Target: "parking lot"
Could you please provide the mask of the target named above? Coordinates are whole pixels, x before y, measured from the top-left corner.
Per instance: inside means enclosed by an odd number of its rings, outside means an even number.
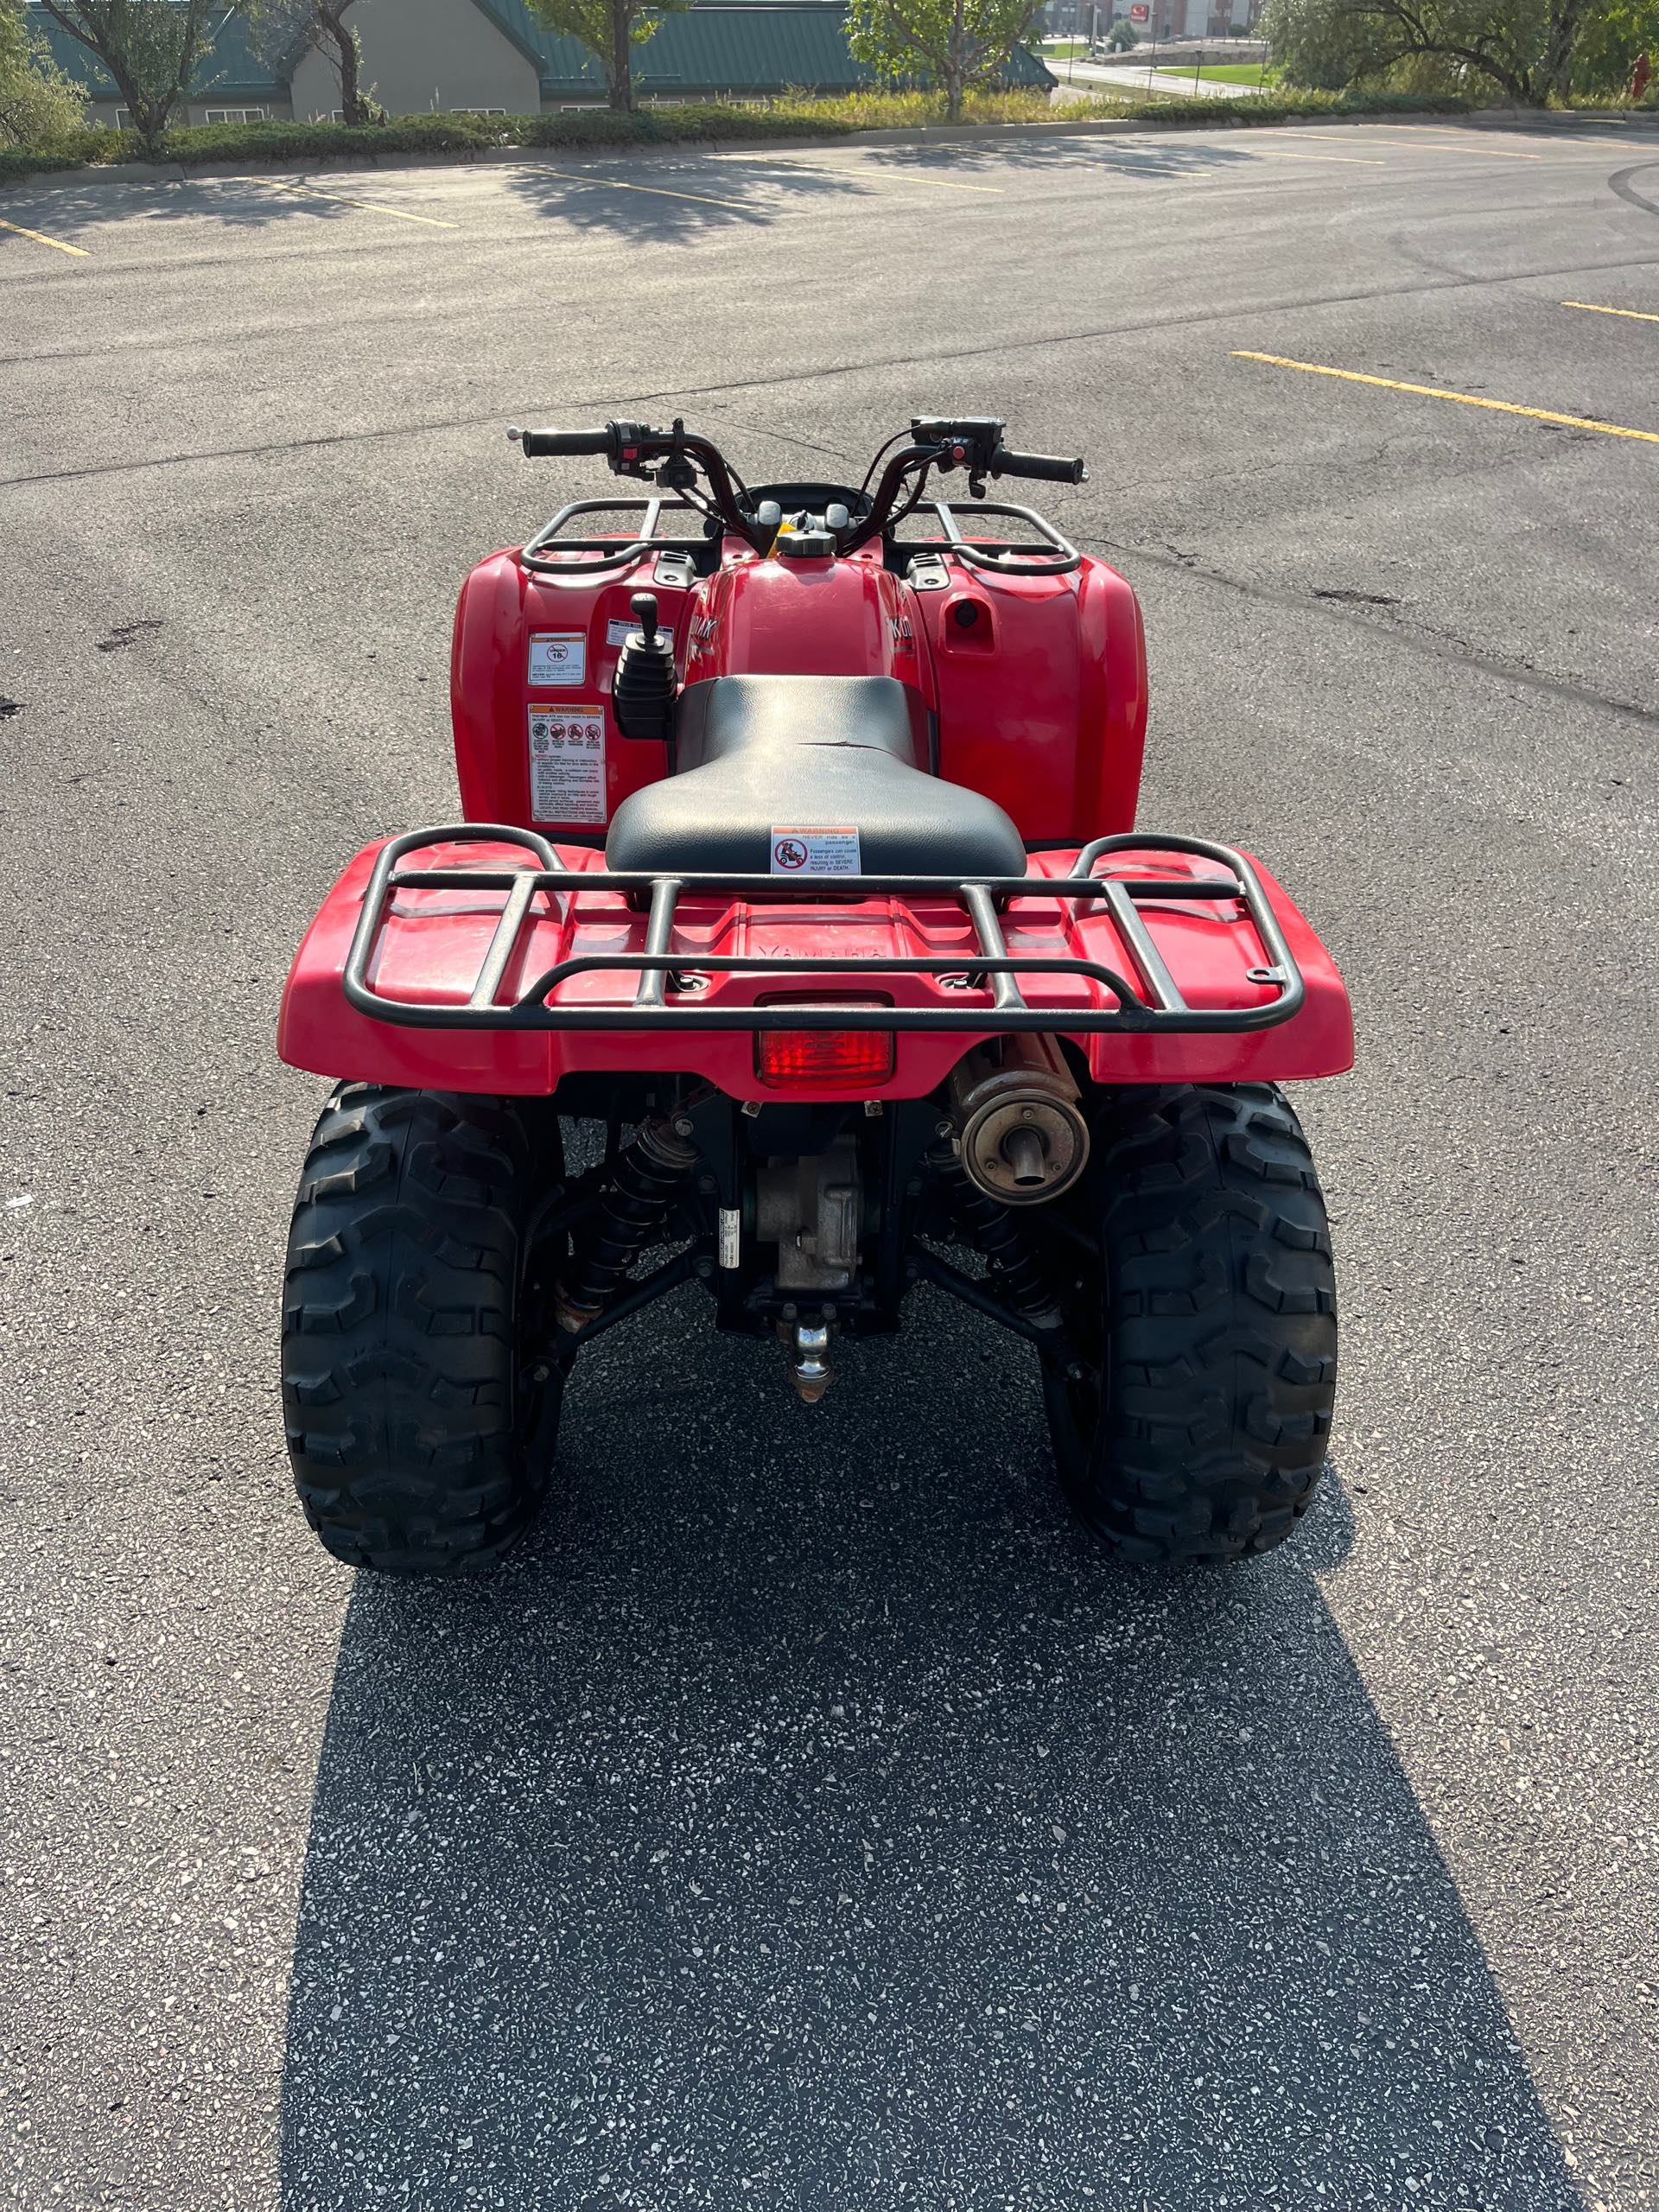
[[[0,2202],[190,2212],[787,2208],[787,2212],[1644,2212],[1659,2203],[1655,1303],[1659,1287],[1655,821],[1659,702],[1659,136],[1419,123],[188,179],[74,178],[0,192],[1,813],[10,948],[0,968],[4,1710],[0,1710]],[[845,475],[915,410],[998,413],[1020,448],[1088,454],[1090,483],[1038,503],[1142,594],[1154,683],[1143,823],[1250,846],[1293,890],[1344,968],[1360,1034],[1356,1072],[1298,1095],[1332,1201],[1345,1357],[1329,1490],[1297,1543],[1243,1572],[1140,1576],[1102,1565],[1054,1497],[1033,1364],[1011,1339],[918,1292],[906,1336],[851,1345],[822,1406],[797,1404],[767,1349],[711,1335],[694,1288],[605,1338],[572,1382],[555,1509],[497,1580],[467,1589],[357,1584],[314,1546],[291,1497],[276,1396],[276,1300],[293,1179],[323,1087],[276,1062],[273,1023],[289,954],[338,868],[370,836],[456,811],[448,740],[448,618],[467,565],[607,481],[598,463],[526,465],[503,426],[683,414],[761,476]]]

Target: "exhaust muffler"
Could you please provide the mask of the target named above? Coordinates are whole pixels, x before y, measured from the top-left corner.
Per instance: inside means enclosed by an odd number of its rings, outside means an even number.
[[[966,1055],[948,1078],[948,1096],[959,1136],[961,1166],[976,1189],[1004,1205],[1049,1201],[1073,1185],[1083,1172],[1089,1154],[1089,1135],[1079,1091],[1054,1038],[1039,1032],[1008,1036]]]

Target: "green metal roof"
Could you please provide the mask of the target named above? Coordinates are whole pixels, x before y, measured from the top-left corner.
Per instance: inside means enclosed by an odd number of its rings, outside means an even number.
[[[873,88],[880,80],[874,72],[855,60],[847,45],[844,0],[715,0],[709,5],[699,3],[687,11],[665,16],[650,39],[634,49],[632,76],[639,94],[720,91],[745,94],[794,90],[837,92]],[[539,66],[544,97],[600,92],[605,79],[597,61],[578,41],[552,32],[524,0],[474,0],[475,4]],[[1014,86],[1052,86],[1056,81],[1035,56],[1019,48],[1011,57],[1004,81]]]
[[[199,99],[217,94],[232,99],[285,100],[289,96],[289,67],[262,54],[240,17],[230,17],[221,22],[208,52],[199,67],[191,86],[191,97]],[[118,86],[97,56],[35,4],[25,8],[29,28],[41,35],[54,61],[95,100],[119,99]]]

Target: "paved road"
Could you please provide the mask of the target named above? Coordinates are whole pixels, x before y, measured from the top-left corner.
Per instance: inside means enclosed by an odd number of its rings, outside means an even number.
[[[1170,50],[1163,61],[1143,65],[1097,65],[1077,61],[1069,64],[1050,58],[1049,66],[1060,81],[1054,97],[1058,101],[1111,91],[1138,98],[1158,94],[1227,99],[1257,97],[1262,89],[1258,85],[1233,83],[1195,75],[1192,58],[1188,59],[1184,74],[1179,51]]]
[[[1645,2209],[1659,2202],[1655,1634],[1655,776],[1659,442],[1395,390],[1403,384],[1659,435],[1659,141],[1415,126],[670,161],[567,177],[528,164],[315,178],[322,200],[264,182],[73,182],[9,194],[3,216],[86,256],[3,232],[4,711],[3,1499],[3,2202],[191,2212],[667,2207],[1067,2212]],[[450,596],[468,561],[594,480],[525,469],[499,426],[682,407],[760,472],[844,468],[918,406],[1006,412],[1025,446],[1090,453],[1094,480],[1053,511],[1144,593],[1155,693],[1146,820],[1254,843],[1298,891],[1350,975],[1361,1030],[1356,1074],[1301,1096],[1337,1215],[1347,1351],[1333,1482],[1299,1545],[1243,1573],[1143,1578],[1102,1569],[1054,1503],[1029,1363],[992,1331],[919,1301],[910,1335],[855,1351],[820,1410],[795,1406],[766,1351],[709,1338],[690,1301],[607,1338],[573,1386],[560,1510],[496,1583],[455,1592],[357,1584],[311,1546],[289,1496],[275,1393],[274,1305],[288,1199],[320,1086],[275,1064],[271,1023],[289,948],[341,859],[372,832],[452,811],[443,694]],[[1235,357],[1244,351],[1392,381],[1358,384]]]

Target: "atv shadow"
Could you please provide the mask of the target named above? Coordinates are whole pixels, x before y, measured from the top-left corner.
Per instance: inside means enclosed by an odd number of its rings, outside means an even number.
[[[795,1405],[772,1348],[712,1338],[689,1301],[631,1324],[589,1356],[566,1405],[563,1503],[540,1539],[487,1585],[438,1589],[359,1580],[347,1619],[319,1777],[290,1993],[283,2174],[285,2212],[388,2204],[506,2212],[752,2204],[770,2212],[886,2212],[886,2207],[1207,2212],[1218,2206],[1567,2209],[1579,2204],[1458,1896],[1319,1589],[1351,1532],[1335,1486],[1293,1548],[1240,1573],[1135,1575],[1104,1567],[1056,1505],[1026,1356],[976,1320],[931,1305],[906,1339],[855,1345],[822,1408]]]

